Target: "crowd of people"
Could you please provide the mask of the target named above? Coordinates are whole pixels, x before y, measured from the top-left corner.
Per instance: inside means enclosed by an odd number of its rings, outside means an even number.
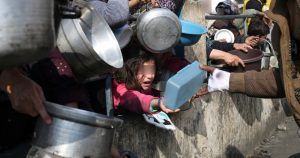
[[[227,90],[231,92],[242,93],[254,97],[278,98],[287,96],[287,89],[280,74],[279,53],[287,53],[280,49],[274,50],[270,33],[276,24],[282,29],[274,13],[268,12],[269,8],[278,8],[276,0],[270,7],[268,2],[261,0],[249,0],[242,10],[234,1],[225,1],[220,3],[215,7],[218,15],[256,14],[256,17],[249,19],[246,30],[242,25],[245,19],[217,20],[208,29],[212,32],[207,38],[207,52],[208,66],[201,66],[201,69],[209,72],[208,82],[194,96],[199,97],[210,92]],[[0,116],[1,120],[0,143],[0,152],[8,151],[17,144],[31,139],[36,116],[40,116],[47,124],[51,124],[52,120],[45,107],[46,100],[70,107],[103,113],[103,109],[96,106],[104,105],[103,96],[91,97],[100,94],[101,89],[92,90],[86,85],[77,80],[76,76],[58,48],[54,48],[49,57],[27,65],[4,69],[0,71]],[[175,130],[176,128],[167,114],[181,111],[179,109],[173,110],[164,104],[162,93],[158,90],[153,89],[153,85],[161,78],[163,70],[168,70],[174,74],[189,64],[186,59],[176,56],[173,49],[166,53],[159,54],[150,52],[141,46],[137,39],[133,38],[130,42],[122,51],[125,64],[122,68],[113,71],[112,92],[114,109],[116,114],[132,112],[142,115],[147,122],[168,130]],[[177,14],[185,1],[179,0],[111,0],[107,2],[96,0],[87,0],[105,19],[111,28],[116,28],[126,24],[132,15],[145,5],[156,7],[166,8]],[[249,53],[253,49],[258,49],[263,55],[261,60],[260,70],[235,73],[225,67],[246,67],[247,65],[241,57],[232,53],[233,50],[242,53]],[[234,34],[235,42],[229,43],[214,39],[215,30],[228,29]],[[290,102],[295,113],[296,122],[300,125],[300,107],[295,106],[295,102]],[[222,60],[223,64],[221,70],[213,67],[213,62]],[[127,153],[120,155],[114,146],[112,152],[113,157],[125,157]],[[299,41],[299,34],[290,31],[295,39]],[[294,8],[293,12],[285,13],[299,15],[299,10]],[[297,29],[299,26],[297,22],[291,22],[296,26],[291,29]],[[298,9],[300,1],[286,3],[298,3]],[[297,6],[287,5],[292,9]]]

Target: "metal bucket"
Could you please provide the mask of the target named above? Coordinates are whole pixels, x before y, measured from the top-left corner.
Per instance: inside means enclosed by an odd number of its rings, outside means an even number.
[[[111,148],[115,131],[116,128],[122,125],[122,120],[115,118],[78,109],[68,107],[48,102],[46,106],[49,113],[53,117],[53,122],[49,125],[45,123],[40,119],[37,122],[35,130],[32,145],[42,150],[49,155],[64,157],[73,158],[107,158],[111,157]]]
[[[59,49],[63,54],[63,56],[71,67],[76,77],[80,80],[85,80],[89,78],[100,74],[104,74],[110,72],[114,68],[121,68],[123,65],[123,59],[119,44],[112,31],[102,16],[94,10],[94,8],[86,3],[82,2],[80,3],[76,1],[75,5],[76,4],[81,7],[81,17],[78,19],[62,19],[60,25],[58,33],[57,41],[57,45]]]
[[[3,68],[13,66],[29,63],[48,56],[55,43],[54,24],[54,0],[12,0],[14,1],[6,0],[0,0],[0,14],[1,18],[0,27],[0,68]]]

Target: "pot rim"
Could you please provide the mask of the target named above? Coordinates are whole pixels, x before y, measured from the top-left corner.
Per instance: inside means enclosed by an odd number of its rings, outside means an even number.
[[[105,115],[92,112],[74,108],[65,106],[51,102],[46,102],[46,108],[49,113],[52,117],[56,117],[65,120],[67,120],[83,124],[105,128],[109,128],[112,129],[121,126],[123,122],[123,120],[113,117],[109,117]]]
[[[262,54],[264,53],[261,54],[258,56],[254,58],[249,59],[245,59],[243,60],[245,64],[255,62],[261,60],[264,55]]]

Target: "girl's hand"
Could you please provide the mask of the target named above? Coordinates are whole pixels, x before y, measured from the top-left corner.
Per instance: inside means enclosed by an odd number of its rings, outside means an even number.
[[[164,105],[163,100],[161,97],[160,102],[160,108],[163,112],[168,113],[173,113],[181,111],[179,110],[181,109],[172,110],[166,107],[168,106]]]

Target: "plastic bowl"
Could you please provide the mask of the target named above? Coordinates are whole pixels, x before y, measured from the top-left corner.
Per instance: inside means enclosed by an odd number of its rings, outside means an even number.
[[[180,20],[182,27],[182,31],[181,36],[179,40],[179,45],[187,46],[192,45],[198,42],[202,34],[203,34],[207,33],[207,29],[204,27],[200,25],[196,24],[195,23],[183,20]]]

